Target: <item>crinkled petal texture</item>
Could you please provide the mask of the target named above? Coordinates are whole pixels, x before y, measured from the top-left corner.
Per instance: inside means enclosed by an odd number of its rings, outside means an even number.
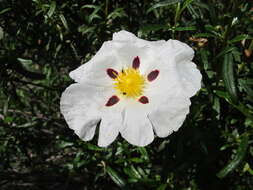
[[[116,139],[119,134],[131,144],[139,146],[145,146],[151,143],[156,135],[160,137],[166,137],[179,129],[189,112],[190,99],[201,87],[201,74],[192,61],[195,52],[186,44],[176,40],[147,41],[138,38],[133,34],[126,31],[121,31],[113,34],[113,40],[105,42],[95,56],[88,62],[70,73],[70,77],[78,83],[73,84],[64,91],[62,95],[60,105],[61,111],[70,128],[73,129],[78,136],[85,141],[91,140],[95,133],[96,127],[100,121],[98,140],[98,145],[104,147],[108,146]],[[138,71],[145,79],[144,89],[142,91],[142,102],[139,97],[125,97],[118,92],[115,88],[115,82],[114,78],[123,70],[133,66],[133,59],[134,61],[138,57]],[[108,75],[108,69],[115,72]]]

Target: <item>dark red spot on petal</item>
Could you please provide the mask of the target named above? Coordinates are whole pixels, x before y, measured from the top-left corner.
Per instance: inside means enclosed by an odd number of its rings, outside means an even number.
[[[134,69],[138,69],[140,65],[140,60],[138,56],[136,56],[133,61],[132,66]]]
[[[113,96],[109,98],[108,103],[107,101],[106,106],[109,106],[107,107],[112,106],[117,103],[118,103],[120,99],[116,96],[114,94]]]
[[[148,75],[147,78],[149,82],[150,80],[150,82],[156,79],[159,74],[159,70],[153,70],[155,71],[151,71]]]
[[[145,104],[149,103],[149,99],[145,96],[141,96],[143,97],[140,97],[139,102],[143,103],[141,104]]]
[[[113,79],[117,78],[118,72],[113,69],[109,68],[108,70],[107,68],[107,73],[109,77]]]

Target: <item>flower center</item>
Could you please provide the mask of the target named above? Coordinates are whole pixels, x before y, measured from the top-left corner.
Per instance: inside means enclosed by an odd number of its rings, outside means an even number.
[[[127,97],[135,98],[141,96],[143,92],[143,90],[145,83],[145,79],[139,72],[139,70],[132,68],[128,68],[126,69],[121,71],[114,80],[116,82],[114,83],[115,87],[114,88],[121,94],[122,94]]]

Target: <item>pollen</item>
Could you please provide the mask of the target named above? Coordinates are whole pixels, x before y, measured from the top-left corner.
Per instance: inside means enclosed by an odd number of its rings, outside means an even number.
[[[114,86],[115,84],[114,88],[122,95],[126,97],[132,98],[136,98],[142,95],[143,93],[144,88],[145,84],[145,78],[140,74],[139,70],[132,68],[128,68],[126,69],[121,71],[114,80],[115,81]]]

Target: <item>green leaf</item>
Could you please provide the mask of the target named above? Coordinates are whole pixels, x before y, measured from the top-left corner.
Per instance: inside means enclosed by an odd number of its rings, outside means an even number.
[[[239,79],[239,81],[238,81],[243,90],[244,90],[252,101],[253,101],[253,93],[252,84],[251,84],[247,81],[249,80]]]
[[[185,0],[182,7],[181,8],[181,4],[179,2],[177,5],[175,12],[174,22],[175,26],[176,26],[182,14],[185,9],[186,8],[195,0]]]
[[[246,163],[243,169],[243,172],[249,172],[252,176],[253,174],[253,170],[251,169],[249,164],[247,163]]]
[[[87,146],[87,149],[95,151],[103,151],[104,149],[90,143],[85,143],[85,146]]]
[[[209,51],[207,51],[204,49],[200,49],[199,53],[200,52],[201,59],[203,63],[204,69],[207,70],[210,68],[209,61],[208,62]]]
[[[60,14],[59,16],[64,26],[68,31],[69,29],[69,28],[66,20],[63,14]]]
[[[95,30],[96,27],[95,26],[89,27],[85,25],[80,25],[82,26],[78,27],[78,32],[81,32],[82,34],[91,33]]]
[[[90,23],[96,18],[102,19],[102,17],[98,14],[97,13],[101,10],[101,6],[91,5],[85,5],[80,8],[85,8],[94,9],[92,13],[87,16],[88,20],[89,24]]]
[[[147,159],[148,161],[149,157],[148,153],[145,147],[139,147],[138,150],[146,161]]]
[[[252,121],[253,121],[253,118],[252,109],[248,108],[247,106],[241,103],[237,104],[239,105],[232,105],[236,108],[242,113],[249,119]]]
[[[205,26],[205,30],[209,32],[207,33],[211,33],[220,39],[223,37],[219,32],[219,30],[214,26],[208,24],[206,25]]]
[[[107,166],[106,169],[106,171],[114,182],[120,187],[124,187],[126,184],[125,180],[114,170],[109,166]]]
[[[155,190],[166,190],[166,189],[168,185],[166,184],[162,184]]]
[[[12,96],[8,96],[7,100],[3,103],[3,114],[6,115],[7,115],[7,111],[8,112],[10,97]]]
[[[126,17],[127,17],[127,16],[123,8],[118,8],[116,9],[107,16],[107,19],[112,19],[112,20],[117,18],[120,17],[118,18]]]
[[[132,166],[124,168],[124,171],[130,178],[141,179],[142,177],[138,171],[133,167],[135,166],[130,165]]]
[[[36,126],[38,123],[37,121],[34,121],[30,122],[17,126],[19,128],[27,128]]]
[[[33,62],[33,61],[29,59],[17,58],[17,59],[23,66],[28,67],[26,66],[31,66]]]
[[[241,63],[241,55],[242,53],[238,51],[236,50],[238,49],[236,49],[232,51],[232,54],[235,62]]]
[[[228,92],[227,92],[216,90],[213,92],[218,96],[224,99],[230,104],[233,106],[249,119],[252,121],[253,121],[253,118],[251,110],[244,105],[245,104],[239,103],[238,105],[234,104],[231,100],[231,95],[230,97]]]
[[[252,37],[251,37],[247,34],[242,34],[240,35],[239,35],[232,39],[233,40],[228,41],[229,43],[233,43],[244,40],[248,39],[252,39]]]
[[[136,163],[142,163],[145,161],[143,159],[136,157],[132,157],[134,158],[129,158],[128,161]]]
[[[216,35],[209,33],[197,33],[199,34],[194,34],[193,37],[198,38],[205,38],[216,37]]]
[[[213,104],[213,108],[218,114],[217,115],[218,120],[220,116],[220,99],[216,97],[214,97]]]
[[[13,121],[15,119],[12,117],[8,116],[6,117],[5,117],[3,121],[5,122],[3,123],[8,123]]]
[[[4,35],[4,32],[1,26],[0,29],[0,40],[3,39]]]
[[[5,9],[4,9],[0,11],[0,15],[5,13],[11,10],[11,8],[7,8]]]
[[[70,147],[74,145],[74,143],[70,142],[66,142],[62,141],[58,146],[60,147],[58,148],[63,148]]]
[[[234,47],[226,47],[225,49],[218,54],[215,58],[216,59],[224,55],[229,53],[230,52],[234,51],[236,48]]]
[[[241,162],[245,156],[248,145],[249,137],[250,136],[246,133],[242,135],[242,138],[239,146],[236,152],[236,154],[233,160],[228,163],[224,168],[217,173],[217,177],[222,178],[226,177],[228,174],[238,167],[238,166]]]
[[[176,27],[172,29],[175,31],[193,31],[197,30],[196,26],[189,26],[187,27]]]
[[[148,13],[154,10],[155,9],[159,8],[160,7],[164,7],[177,3],[184,1],[182,0],[165,0],[167,1],[160,2],[155,4],[147,10],[147,14]]]
[[[181,14],[184,10],[184,9],[190,5],[194,0],[186,0],[183,5],[181,9],[180,8],[180,13],[178,14],[182,15]]]
[[[94,8],[92,9],[100,8],[100,6],[89,4],[85,5],[84,4],[81,8],[81,9],[88,8]]]
[[[140,31],[144,33],[147,33],[151,31],[157,31],[162,29],[166,29],[166,30],[170,29],[170,27],[164,24],[158,24],[154,25],[146,25],[140,28]]]
[[[232,104],[231,99],[228,93],[228,92],[218,90],[214,90],[214,92],[217,96],[222,98],[226,100],[228,103]]]
[[[50,5],[50,8],[48,12],[47,13],[48,17],[50,18],[53,14],[55,12],[56,6],[56,2],[54,1],[52,1]]]
[[[237,96],[237,91],[235,83],[234,70],[234,62],[233,58],[232,53],[227,53],[229,54],[225,54],[223,64],[222,70],[222,74],[224,82],[225,87],[228,92],[230,94],[232,102],[237,102],[238,97]]]
[[[193,6],[189,4],[187,7],[187,8],[189,12],[192,16],[194,19],[200,18],[200,16],[196,11],[196,10]]]

